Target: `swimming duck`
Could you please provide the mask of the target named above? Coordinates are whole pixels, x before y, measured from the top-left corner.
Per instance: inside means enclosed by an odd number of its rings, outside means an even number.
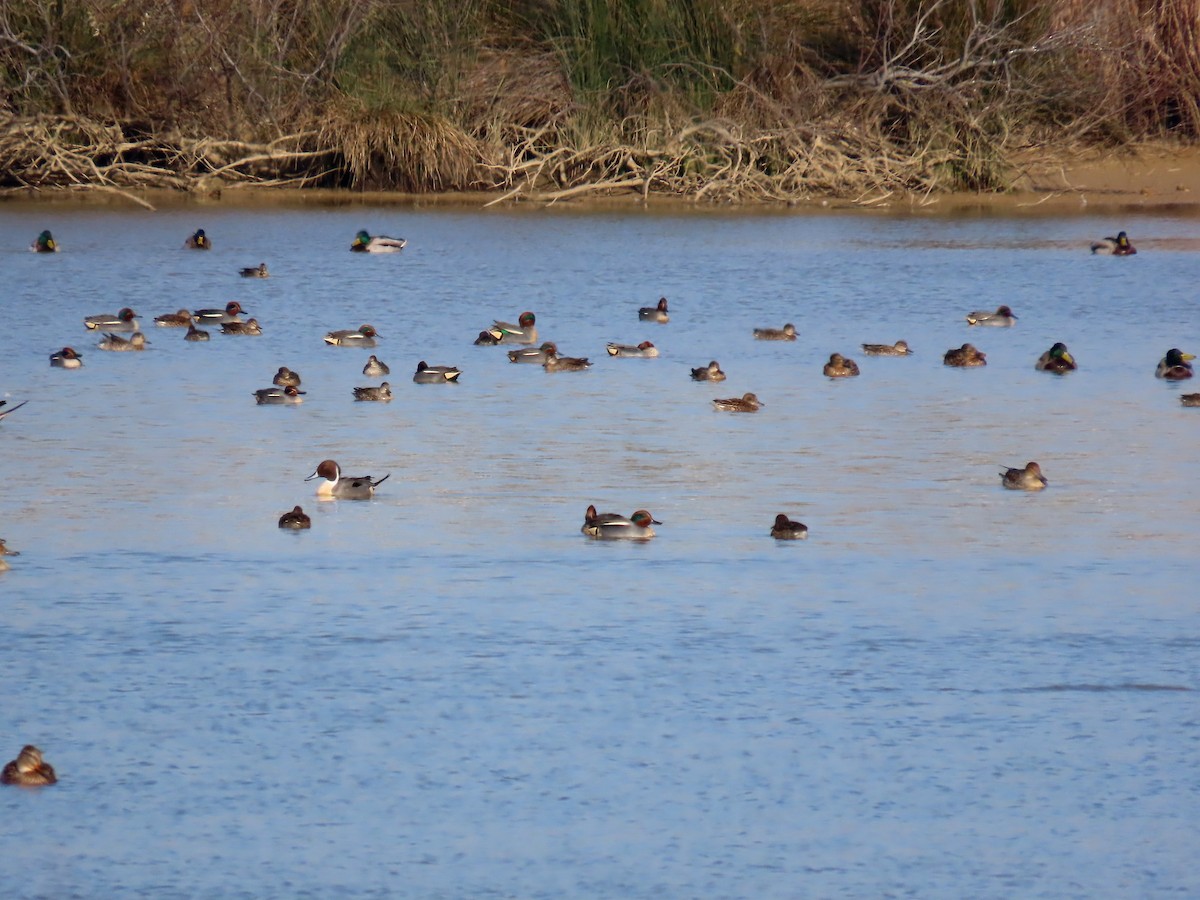
[[[25,745],[16,759],[7,763],[0,774],[0,783],[21,786],[41,786],[52,785],[57,782],[56,774],[52,766],[44,761],[42,753],[38,748],[32,745]]]
[[[548,355],[543,365],[544,371],[549,372],[576,371],[582,371],[591,366],[590,359],[559,356],[556,352]]]
[[[299,404],[306,392],[300,391],[297,387],[290,385],[266,388],[257,390],[254,393],[258,405]]]
[[[539,348],[521,348],[508,351],[507,355],[511,363],[526,364],[535,364],[542,365],[552,356],[557,355],[557,346],[552,342],[544,342]]]
[[[381,236],[372,236],[365,230],[359,230],[349,250],[356,252],[387,253],[401,251],[407,244],[407,240]]]
[[[944,355],[944,365],[954,367],[977,367],[986,365],[986,355],[970,344],[965,344],[960,348],[948,350]]]
[[[353,387],[353,393],[356,401],[377,401],[386,402],[391,401],[393,397],[389,382],[384,382],[378,386]]]
[[[1075,370],[1077,365],[1064,343],[1057,342],[1036,361],[1035,369],[1039,371],[1047,371],[1060,374]]]
[[[1159,363],[1156,370],[1156,377],[1169,380],[1185,380],[1193,377],[1193,368],[1189,361],[1196,359],[1193,354],[1185,353],[1177,348],[1171,348]]]
[[[194,342],[201,342],[210,340],[210,332],[199,329],[193,324],[188,326],[188,330],[184,337],[185,341]]]
[[[473,343],[477,346],[493,346],[500,344],[500,339],[489,331],[485,330],[480,332]]]
[[[0,539],[0,572],[7,571],[11,568],[4,558],[6,556],[18,556],[21,554],[17,551],[9,550],[4,539]]]
[[[301,384],[301,378],[298,373],[285,366],[280,366],[273,379],[273,384],[283,387],[289,386],[298,388]]]
[[[309,481],[319,478],[325,479],[317,487],[317,496],[326,498],[330,497],[345,499],[371,499],[375,488],[390,477],[390,473],[377,480],[369,476],[350,477],[342,475],[338,463],[330,458],[320,462],[316,470],[304,480]]]
[[[246,278],[269,278],[269,272],[267,266],[265,262],[256,267],[248,267],[240,269],[240,276]]]
[[[49,230],[43,230],[37,237],[30,247],[30,250],[39,253],[53,253],[58,251],[58,246]]]
[[[763,404],[761,402],[754,393],[746,393],[740,398],[716,399],[712,400],[717,410],[722,410],[736,412],[757,412]]]
[[[144,351],[145,347],[149,343],[142,332],[136,331],[127,339],[112,333],[107,333],[97,345],[99,349],[107,351],[121,352]]]
[[[454,366],[430,366],[424,361],[420,361],[413,376],[413,383],[424,384],[456,383],[462,372]]]
[[[795,326],[791,323],[787,323],[781,329],[771,328],[755,328],[753,331],[754,338],[758,340],[779,341],[794,341],[797,337]]]
[[[197,324],[222,324],[241,321],[240,317],[245,311],[237,301],[230,301],[223,309],[209,308],[196,310],[193,316],[193,321]]]
[[[368,324],[363,324],[358,330],[340,330],[327,333],[324,337],[325,343],[337,346],[375,347],[378,335],[374,327]]]
[[[644,341],[635,346],[612,343],[607,343],[607,351],[610,356],[626,358],[656,358],[659,354],[658,350],[650,341]]]
[[[239,321],[222,323],[221,330],[223,334],[238,335],[261,336],[262,330],[260,325],[255,318],[251,318],[244,322]]]
[[[870,344],[862,344],[861,346],[864,353],[870,356],[899,356],[914,355],[905,341],[901,340],[892,345]]]
[[[669,321],[668,308],[668,300],[662,296],[655,307],[644,307],[639,309],[639,320],[644,321],[650,321],[660,323],[666,323]]]
[[[1090,250],[1093,254],[1123,256],[1134,255],[1138,252],[1130,242],[1125,231],[1121,231],[1114,237],[1106,237],[1091,244]]]
[[[824,375],[833,378],[858,376],[860,372],[859,368],[853,360],[845,358],[840,353],[832,353],[829,360],[824,366],[823,371]]]
[[[804,524],[790,519],[784,514],[778,514],[770,531],[771,536],[779,540],[799,540],[806,539],[808,535],[808,529]]]
[[[1036,491],[1044,488],[1048,482],[1042,475],[1039,463],[1030,461],[1024,468],[1007,468],[999,474],[1002,480],[1002,485],[1006,488],[1016,490]]]
[[[0,422],[8,415],[26,405],[30,401],[26,400],[6,410],[0,410]],[[3,407],[7,405],[8,401],[4,400],[0,402],[0,407]]]
[[[491,327],[480,334],[475,344],[488,343],[485,339],[485,335],[491,338],[491,343],[500,344],[534,344],[537,340],[536,318],[533,312],[526,311],[520,315],[517,324],[499,321],[495,321]]]
[[[721,370],[718,362],[713,360],[706,366],[691,369],[691,378],[695,381],[699,381],[720,382],[726,380],[726,374]]]
[[[191,249],[207,250],[211,249],[211,242],[203,229],[198,229],[189,237],[185,241],[184,248]]]
[[[283,513],[278,520],[278,527],[282,529],[288,529],[299,530],[311,528],[311,518],[302,510],[301,506],[297,505],[291,511]]]
[[[974,311],[967,314],[966,319],[969,325],[976,326],[1008,327],[1014,325],[1017,318],[1008,305],[1001,305],[995,312],[979,311]]]
[[[663,523],[654,519],[648,511],[643,509],[636,511],[628,518],[612,513],[597,514],[594,506],[589,506],[581,531],[587,536],[598,539],[621,539],[646,540],[655,537],[655,533],[651,525]]]
[[[116,315],[102,314],[89,316],[84,319],[85,327],[89,330],[111,332],[131,332],[139,330],[139,325],[136,319],[136,313],[130,308],[126,307],[121,309]]]
[[[1191,393],[1189,394],[1184,394],[1180,396],[1181,404],[1186,407],[1200,407],[1200,393]]]
[[[375,355],[371,355],[361,372],[368,377],[380,377],[390,375],[390,368],[384,363],[379,360]]]
[[[182,307],[178,312],[160,315],[155,317],[155,323],[157,327],[186,327],[192,324],[192,312]]]
[[[52,367],[58,367],[66,369],[76,369],[82,367],[82,356],[70,347],[65,347],[50,356],[50,363]]]

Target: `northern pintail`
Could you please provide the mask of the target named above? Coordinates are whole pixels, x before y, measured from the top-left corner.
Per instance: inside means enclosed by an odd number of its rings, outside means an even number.
[[[30,787],[52,785],[57,782],[56,773],[52,766],[44,761],[42,753],[35,745],[25,745],[16,758],[5,765],[0,775],[0,784]]]
[[[650,525],[663,523],[654,519],[648,511],[643,509],[635,511],[629,518],[611,513],[597,514],[594,506],[589,506],[581,530],[583,534],[596,539],[621,539],[644,540],[655,537],[655,532]]]
[[[187,308],[181,308],[175,313],[169,313],[161,315],[155,317],[155,323],[157,327],[186,327],[192,324],[193,319],[192,314]]]
[[[278,386],[256,390],[254,394],[257,404],[261,405],[276,404],[300,404],[306,392],[300,391],[297,387],[290,385]]]
[[[44,230],[36,237],[34,242],[30,246],[30,250],[39,253],[53,253],[58,251],[58,245],[49,230]]]
[[[221,324],[221,330],[223,334],[237,335],[262,336],[262,330],[260,325],[255,318],[250,318],[244,322],[226,322]]]
[[[305,481],[311,481],[318,478],[323,479],[317,488],[317,496],[325,498],[358,499],[371,499],[375,488],[390,477],[390,473],[379,479],[374,479],[370,476],[349,477],[343,476],[337,462],[329,458],[320,463],[316,469]]]
[[[378,359],[375,355],[371,355],[362,370],[363,375],[369,377],[382,377],[390,374],[390,368],[384,363]]]
[[[1186,353],[1177,348],[1169,349],[1163,358],[1158,364],[1156,371],[1156,377],[1169,380],[1185,380],[1193,377],[1193,368],[1189,361],[1196,359],[1193,354]]]
[[[325,343],[336,346],[375,347],[376,339],[379,336],[374,327],[368,324],[363,324],[358,330],[340,330],[327,333],[324,337]]]
[[[101,350],[117,352],[143,351],[148,343],[142,332],[136,331],[127,339],[112,333],[107,333],[96,346]]]
[[[1009,327],[1016,323],[1017,317],[1008,305],[1000,305],[995,312],[981,311],[972,311],[965,316],[969,325],[974,326]]]
[[[196,324],[222,324],[241,321],[240,317],[245,311],[237,301],[231,301],[223,308],[209,308],[196,310],[192,317]]]
[[[139,330],[139,325],[136,319],[136,314],[130,307],[120,309],[116,315],[102,314],[89,316],[84,319],[85,326],[88,330],[110,332],[131,332]]]
[[[49,357],[51,366],[67,369],[76,369],[82,366],[82,356],[72,348],[68,346],[53,354]]]
[[[718,410],[737,412],[757,412],[763,404],[754,393],[746,393],[740,398],[713,399],[713,403]]]
[[[311,518],[302,510],[301,506],[297,505],[290,511],[286,512],[281,515],[278,521],[278,527],[282,529],[302,530],[311,528]]]
[[[1125,231],[1120,231],[1115,237],[1109,236],[1092,243],[1090,249],[1093,254],[1121,256],[1135,255],[1137,251],[1130,242]]]
[[[808,530],[805,524],[790,519],[783,513],[777,515],[770,532],[771,536],[779,540],[801,540],[808,538]]]
[[[726,375],[720,367],[718,362],[713,360],[706,366],[691,369],[691,377],[693,381],[721,382],[726,380]]]
[[[644,341],[636,345],[628,345],[613,343],[607,343],[607,351],[610,356],[625,358],[653,358],[658,357],[660,351],[649,341]]]
[[[420,361],[413,376],[413,382],[420,384],[429,384],[456,383],[462,372],[458,368],[451,366],[430,366],[424,361]]]
[[[758,340],[777,341],[793,341],[797,339],[797,334],[794,324],[790,323],[786,323],[782,328],[757,328],[753,329],[753,337]]]
[[[944,365],[952,367],[977,367],[986,365],[986,355],[970,344],[965,344],[958,348],[952,348],[944,353]]]
[[[246,267],[240,269],[240,276],[246,278],[269,278],[269,271],[264,261],[256,267]]]
[[[210,341],[210,332],[199,329],[193,324],[188,326],[188,330],[184,337],[185,341],[194,342]]]
[[[536,318],[534,312],[526,311],[521,314],[516,324],[496,320],[492,326],[481,333],[475,343],[516,344],[532,344],[537,342]],[[491,341],[484,340],[486,335]]]
[[[668,306],[668,300],[662,296],[655,307],[643,307],[639,309],[639,320],[661,323],[666,323],[669,321]]]
[[[901,340],[892,345],[872,344],[862,344],[861,346],[864,353],[870,356],[900,356],[913,355],[913,353],[905,341]]]
[[[211,249],[211,242],[203,229],[198,229],[189,237],[185,241],[184,248],[193,249],[207,250]]]
[[[1002,485],[1007,489],[1031,491],[1042,490],[1048,483],[1042,474],[1038,463],[1031,461],[1023,468],[1008,468],[998,474],[1002,480]]]
[[[391,401],[393,397],[389,382],[384,382],[378,386],[353,387],[353,393],[356,401],[379,401],[384,402]]]
[[[354,252],[387,253],[400,251],[408,244],[406,239],[389,237],[380,235],[372,236],[365,230],[360,230],[355,237],[350,248]]]
[[[30,401],[26,400],[7,409],[0,409],[0,421],[13,412],[19,409],[28,403]],[[8,400],[0,400],[0,407],[4,407],[8,405]]]
[[[301,384],[301,378],[299,374],[285,366],[280,366],[273,379],[273,384],[283,387],[299,387]]]
[[[507,355],[511,363],[543,365],[551,356],[557,355],[557,345],[552,342],[545,342],[536,348],[521,348],[508,351]]]
[[[1035,369],[1039,371],[1047,371],[1058,374],[1064,374],[1077,368],[1077,364],[1064,343],[1057,342],[1047,351],[1041,355],[1035,364]]]
[[[851,377],[860,375],[860,371],[855,361],[848,359],[837,353],[833,353],[823,368],[823,374],[831,378]]]

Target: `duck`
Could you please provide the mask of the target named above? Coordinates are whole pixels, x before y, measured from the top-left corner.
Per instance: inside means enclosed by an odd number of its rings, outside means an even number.
[[[49,357],[51,366],[67,369],[75,369],[80,368],[83,364],[81,355],[72,348],[68,346],[53,354]]]
[[[9,570],[10,566],[4,558],[6,556],[20,556],[19,552],[7,548],[5,539],[0,538],[0,572]]]
[[[365,230],[360,230],[355,237],[350,247],[351,252],[387,253],[397,252],[403,249],[407,243],[406,239],[389,237],[380,235],[372,236]]]
[[[370,499],[373,495],[375,488],[390,477],[390,473],[378,479],[368,476],[349,477],[342,475],[339,464],[331,459],[326,459],[319,464],[316,469],[305,481],[311,481],[318,478],[323,479],[317,488],[317,496],[324,498],[359,499]]]
[[[656,358],[659,354],[658,349],[649,341],[644,341],[635,346],[612,343],[607,343],[607,351],[610,356],[625,358]]]
[[[34,242],[30,246],[30,251],[41,253],[51,253],[58,252],[58,245],[49,230],[44,230],[36,237]]]
[[[833,353],[823,368],[824,375],[834,378],[859,376],[860,371],[855,361],[848,359],[837,353]]]
[[[221,332],[224,334],[237,335],[262,336],[262,330],[260,325],[255,318],[251,318],[244,322],[238,321],[221,323]]]
[[[769,534],[778,540],[802,540],[808,538],[808,530],[805,524],[790,519],[783,513],[777,515]]]
[[[244,278],[269,278],[268,266],[264,262],[255,267],[246,267],[240,269],[240,275]]]
[[[615,539],[647,540],[657,535],[650,525],[663,524],[652,517],[649,511],[642,509],[636,511],[628,518],[612,513],[597,514],[594,505],[590,505],[585,515],[585,521],[581,529],[582,533],[592,538],[609,540]]]
[[[136,317],[136,313],[130,308],[121,308],[115,315],[101,314],[85,317],[84,322],[86,329],[93,331],[118,332],[132,332],[140,330]]]
[[[1042,354],[1035,364],[1035,369],[1039,371],[1047,371],[1059,374],[1063,374],[1077,369],[1077,365],[1064,343],[1057,342],[1049,350]]]
[[[549,372],[578,371],[583,371],[591,366],[590,359],[560,356],[556,353],[548,355],[543,365],[544,371]]]
[[[771,328],[754,328],[753,335],[756,340],[779,341],[795,341],[797,337],[795,326],[791,323],[786,323],[781,329]]]
[[[862,344],[861,346],[864,353],[870,356],[902,356],[913,355],[913,351],[909,347],[905,340],[901,340],[892,345],[880,344]]]
[[[260,389],[254,392],[257,405],[300,404],[306,392],[300,391],[296,386],[286,385]]]
[[[353,393],[356,401],[377,401],[386,402],[391,401],[393,397],[389,382],[384,381],[381,385],[377,386],[353,387]]]
[[[246,312],[237,301],[231,301],[223,308],[209,308],[196,310],[193,316],[193,321],[197,324],[222,324],[241,321],[240,315]]]
[[[1181,394],[1180,398],[1182,406],[1187,407],[1200,407],[1200,393]]]
[[[376,355],[371,355],[361,371],[363,375],[369,377],[380,377],[390,375],[390,368],[384,363],[378,359]]]
[[[184,338],[185,341],[194,342],[210,341],[210,332],[199,329],[193,324],[190,324]]]
[[[667,298],[661,297],[655,307],[643,307],[639,309],[639,320],[655,322],[664,324],[669,321],[668,306]]]
[[[456,383],[462,372],[458,368],[451,366],[431,366],[422,360],[418,364],[412,379],[414,383],[426,384]]]
[[[1185,380],[1193,377],[1193,368],[1190,361],[1196,358],[1193,354],[1186,353],[1177,348],[1171,348],[1159,363],[1156,370],[1156,377],[1169,380]]]
[[[8,409],[0,409],[0,421],[2,421],[5,417],[19,409],[28,403],[30,401],[26,400]],[[8,402],[7,400],[0,400],[0,407],[6,406]]]
[[[719,363],[713,359],[708,365],[691,369],[691,380],[701,382],[721,382],[726,380],[726,375],[720,367]]]
[[[1109,236],[1092,243],[1090,247],[1092,254],[1122,256],[1136,255],[1137,251],[1130,242],[1125,231],[1120,231],[1115,237]]]
[[[1000,305],[995,312],[979,311],[974,311],[967,314],[966,319],[969,325],[974,326],[1009,327],[1016,323],[1017,317],[1008,305]]]
[[[286,512],[281,515],[278,521],[278,528],[283,529],[301,530],[311,528],[311,518],[303,510],[301,506],[297,505],[290,511]]]
[[[112,333],[107,333],[97,345],[100,350],[120,352],[144,351],[145,347],[149,343],[142,332],[136,331],[127,339]]]
[[[1023,468],[1006,468],[1005,471],[999,473],[1003,485],[1006,489],[1032,491],[1042,490],[1048,483],[1042,473],[1038,463],[1031,461]]]
[[[954,367],[977,367],[986,365],[986,355],[969,343],[956,349],[952,348],[944,354],[944,365]]]
[[[280,366],[273,379],[273,384],[283,387],[300,387],[301,383],[301,378],[298,373],[285,366]]]
[[[198,229],[189,237],[185,241],[184,248],[189,249],[210,250],[212,245],[210,240],[203,229]]]
[[[56,773],[52,766],[44,761],[42,751],[34,745],[25,745],[15,759],[7,763],[0,774],[0,784],[23,786],[28,787],[54,785],[57,781]]]
[[[740,398],[714,399],[713,403],[718,410],[737,412],[757,412],[763,404],[754,393],[746,393]]]
[[[161,315],[155,317],[155,323],[157,327],[186,327],[192,324],[193,316],[191,312],[185,308],[181,308],[175,313],[169,313]]]
[[[536,318],[534,312],[526,311],[519,316],[517,324],[499,321],[495,321],[491,327],[480,334],[475,344],[487,343],[502,344],[533,344],[537,342]],[[491,340],[485,340],[485,336]]]
[[[325,343],[335,346],[375,347],[378,335],[374,327],[368,324],[363,324],[358,330],[340,330],[327,333],[324,337]]]
[[[511,363],[524,364],[534,364],[543,365],[551,356],[556,356],[558,351],[555,342],[545,342],[536,348],[521,348],[508,351],[507,355]]]

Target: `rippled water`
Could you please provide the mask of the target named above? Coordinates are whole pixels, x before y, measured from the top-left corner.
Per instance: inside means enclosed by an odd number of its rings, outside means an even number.
[[[0,790],[0,882],[9,896],[297,897],[1140,897],[1200,894],[1193,844],[1198,802],[1200,637],[1194,553],[1200,500],[1194,460],[1200,410],[1180,408],[1181,387],[1154,379],[1155,363],[1170,346],[1198,352],[1196,217],[1024,218],[409,209],[404,207],[136,210],[10,203],[0,208],[0,256],[9,321],[0,334],[0,394],[30,404],[0,423],[5,476],[0,535],[22,553],[0,577],[1,762],[32,741],[62,778],[51,790]],[[144,354],[101,353],[80,318],[130,305],[144,317],[234,300],[263,322],[264,336],[185,344],[181,331],[151,328]],[[591,356],[590,372],[550,374],[471,343],[480,328],[528,309],[565,354]],[[324,331],[375,324],[397,398],[389,405],[352,401],[368,351],[323,346]],[[646,506],[663,523],[649,544],[591,543],[578,532],[586,505],[624,513]],[[371,503],[318,502],[302,479],[326,456],[353,473],[392,474]],[[251,396],[283,364],[301,372],[308,393],[301,407],[256,407]],[[1041,495],[1002,491],[997,470],[1037,459],[1051,483]],[[401,255],[363,257],[346,249],[359,227],[410,239]],[[1090,257],[1087,242],[1124,227],[1142,252],[1131,260]],[[1082,367],[1063,379],[1032,370],[1036,356],[1061,339]],[[1007,302],[1021,318],[1014,329],[968,329],[963,313]],[[419,359],[463,368],[459,386],[415,386],[408,380]],[[989,355],[986,369],[948,370],[940,355],[969,339]],[[808,523],[810,540],[779,545],[766,535],[778,511]],[[656,360],[608,359],[604,342],[652,340],[663,352]],[[752,391],[766,404],[755,416],[714,412],[709,400]],[[833,350],[858,358],[862,377],[830,382],[820,368]],[[908,359],[863,358],[858,344],[905,339],[917,353]],[[275,519],[298,502],[314,516],[310,533],[279,532]],[[723,385],[692,384],[687,370],[717,358],[730,377]],[[81,371],[50,369],[47,355],[69,343],[85,354]],[[796,343],[754,342],[751,329],[792,321]],[[636,308],[669,297],[670,324],[639,323]],[[48,258],[24,249],[48,227],[64,249]],[[178,249],[197,226],[214,238],[210,254]],[[272,277],[243,281],[236,271],[264,260]]]

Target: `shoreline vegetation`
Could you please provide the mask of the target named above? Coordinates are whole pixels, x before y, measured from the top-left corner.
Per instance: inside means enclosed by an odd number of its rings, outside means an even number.
[[[300,188],[315,194],[388,192],[427,200],[472,197],[487,203],[680,200],[698,204],[912,204],[965,195],[1016,196],[1188,205],[1200,162],[1200,2],[1037,0],[525,0],[243,0],[239,2],[10,0],[0,6],[0,197],[102,191],[151,207],[149,195],[215,197],[234,188]]]

